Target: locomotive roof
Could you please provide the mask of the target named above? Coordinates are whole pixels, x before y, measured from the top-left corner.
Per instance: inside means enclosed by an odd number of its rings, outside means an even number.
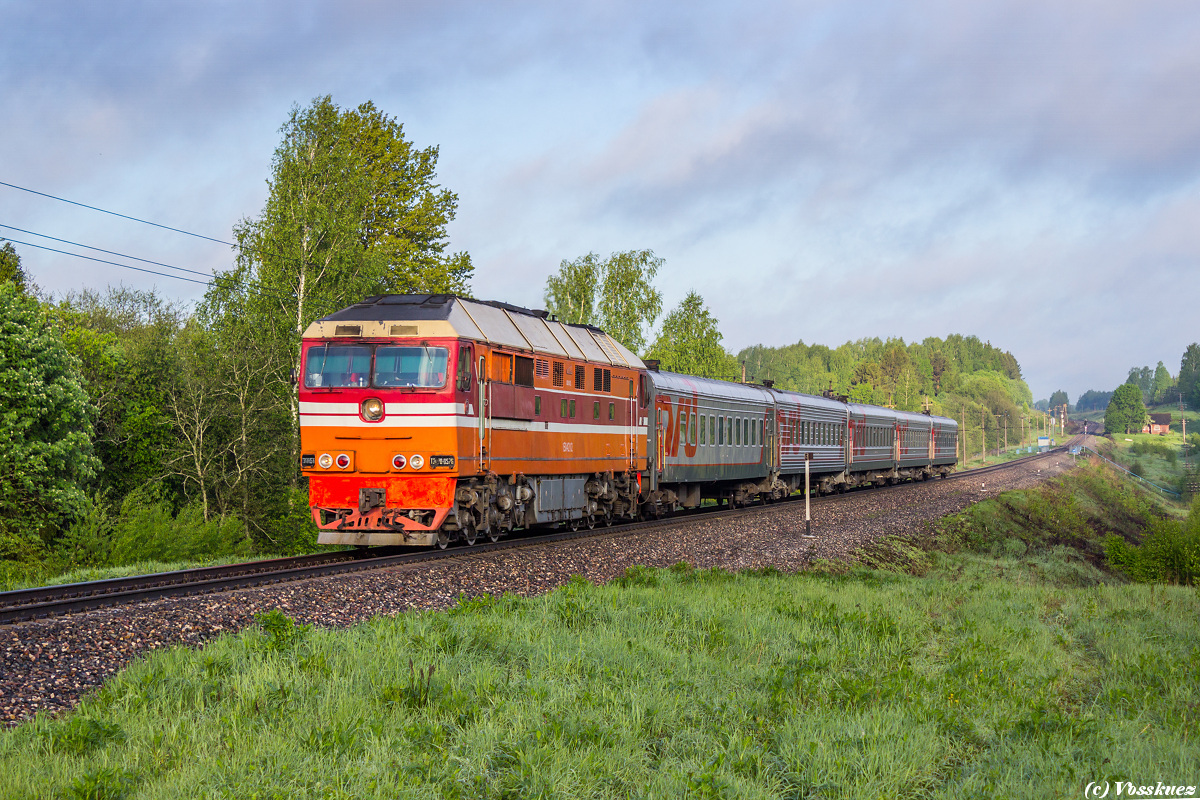
[[[355,335],[374,338],[397,336],[453,337],[485,342],[489,344],[566,358],[579,359],[639,369],[645,368],[642,361],[615,339],[594,326],[562,323],[551,318],[547,311],[525,309],[504,303],[472,300],[449,294],[416,294],[412,295],[376,295],[313,322],[304,333],[304,338],[329,338]]]

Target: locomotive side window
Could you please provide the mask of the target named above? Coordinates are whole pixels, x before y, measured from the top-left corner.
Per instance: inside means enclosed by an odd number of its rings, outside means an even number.
[[[600,420],[600,401],[593,401],[593,420]]]
[[[541,396],[534,396],[534,413],[536,417],[541,415]]]
[[[735,446],[741,446],[742,442],[742,421],[740,417],[735,421],[734,430],[735,431],[734,442]]]
[[[709,416],[709,442],[712,444],[716,444],[716,416]]]
[[[560,418],[566,419],[568,414],[568,402],[565,398],[560,401]]]
[[[463,346],[459,351],[456,384],[456,388],[460,391],[466,392],[471,390],[471,366],[473,362],[473,350],[468,346]]]
[[[706,444],[706,416],[702,414],[699,419],[699,443],[702,445]]]
[[[534,387],[534,359],[516,355],[515,360],[514,383],[519,386],[530,387]]]
[[[697,442],[697,435],[696,426],[697,422],[696,418],[696,414],[689,414],[689,440],[690,444],[695,445]]]
[[[609,421],[615,420],[615,409],[616,405],[613,401],[608,404],[608,417]]]
[[[449,351],[444,347],[381,346],[376,347],[373,385],[377,387],[400,387],[441,388],[446,382]]]
[[[716,418],[716,432],[718,434],[714,442],[719,445],[724,445],[725,441],[724,430],[724,416],[720,416]]]
[[[726,433],[725,442],[732,446],[734,442],[733,429],[733,417],[726,417]]]
[[[305,386],[310,388],[327,387],[364,387],[368,385],[370,373],[371,347],[364,345],[345,345],[332,344],[312,346],[307,353],[305,373]],[[423,348],[412,348],[419,351]]]
[[[493,353],[490,373],[490,379],[495,382],[502,383],[512,383],[513,358],[511,354],[497,353]]]
[[[569,414],[570,418],[574,419],[576,415],[576,399],[569,399]]]

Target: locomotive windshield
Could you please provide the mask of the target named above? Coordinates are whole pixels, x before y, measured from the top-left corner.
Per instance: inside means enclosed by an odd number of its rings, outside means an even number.
[[[379,388],[399,387],[438,388],[445,386],[449,356],[447,348],[422,346],[381,346],[329,344],[313,346],[307,352],[304,385],[309,388],[337,388],[373,386]],[[372,371],[372,357],[375,365]]]
[[[374,387],[406,387],[439,388],[445,385],[447,372],[448,350],[442,347],[381,346],[376,349],[374,376]]]
[[[370,375],[371,347],[364,345],[347,345],[331,344],[311,347],[307,352],[305,375],[305,386],[310,388],[323,387],[367,387]]]

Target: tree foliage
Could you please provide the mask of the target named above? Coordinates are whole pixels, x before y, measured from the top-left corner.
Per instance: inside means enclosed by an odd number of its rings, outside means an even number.
[[[402,126],[369,103],[344,112],[327,96],[315,99],[307,108],[294,107],[281,129],[283,138],[273,157],[268,201],[257,218],[244,220],[235,228],[240,266],[221,281],[216,291],[229,291],[244,285],[248,298],[247,311],[256,313],[282,337],[286,329],[294,340],[311,321],[370,294],[418,292],[467,292],[472,269],[468,255],[461,253],[447,255],[446,225],[455,217],[458,196],[434,183],[438,151],[435,146],[420,150],[404,139]]]
[[[54,529],[79,512],[86,502],[85,489],[96,474],[98,463],[91,446],[93,409],[84,388],[79,361],[68,350],[48,314],[37,301],[22,294],[12,282],[0,283],[0,522],[34,531]]]
[[[11,242],[0,240],[4,242],[0,250],[0,283],[9,283],[15,286],[20,293],[27,293],[27,280],[21,264],[19,255]]]
[[[1065,391],[1061,390],[1057,390],[1049,397],[1049,408],[1051,409],[1060,408],[1065,405],[1069,406],[1069,397]]]
[[[1127,434],[1141,431],[1146,418],[1146,412],[1140,387],[1133,383],[1124,383],[1115,390],[1105,412],[1105,424],[1106,432],[1111,434],[1120,433]]]
[[[717,321],[705,306],[703,299],[696,291],[690,291],[683,301],[664,318],[661,330],[647,352],[647,358],[659,359],[662,369],[702,377],[733,380],[738,379],[738,365],[734,357],[724,349]]]
[[[1181,360],[1180,372],[1177,380],[1178,390],[1186,401],[1192,404],[1192,408],[1200,408],[1200,344],[1192,343],[1186,349]]]
[[[558,274],[548,277],[544,293],[547,310],[562,321],[597,325],[634,352],[642,352],[646,345],[646,333],[662,312],[662,294],[652,283],[664,261],[649,250],[632,250],[613,253],[603,261],[593,252],[572,261],[562,260]]]

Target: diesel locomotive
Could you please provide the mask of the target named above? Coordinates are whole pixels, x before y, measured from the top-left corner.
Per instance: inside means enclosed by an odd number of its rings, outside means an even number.
[[[958,428],[954,420],[748,384],[698,378],[654,370],[598,327],[561,323],[543,312],[449,295],[377,295],[312,323],[303,335],[298,392],[302,470],[309,480],[311,506],[320,544],[440,546],[498,539],[514,529],[551,524],[594,525],[697,506],[708,497],[735,505],[784,498],[803,486],[806,461],[815,490],[824,493],[859,486],[946,475],[956,464]]]

